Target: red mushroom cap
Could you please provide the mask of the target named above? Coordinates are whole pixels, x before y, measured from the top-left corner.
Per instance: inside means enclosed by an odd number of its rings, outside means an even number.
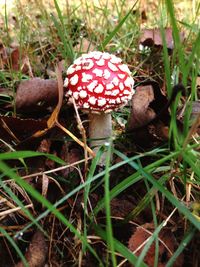
[[[124,105],[131,99],[134,92],[133,88],[134,82],[133,78],[131,77],[131,73],[127,65],[123,64],[122,63],[120,58],[108,53],[104,52],[95,51],[83,55],[75,60],[73,64],[68,68],[67,73],[67,77],[64,83],[64,87],[67,87],[67,91],[66,96],[74,98],[76,103],[79,108],[86,109],[91,111],[100,112],[109,112],[120,107]]]

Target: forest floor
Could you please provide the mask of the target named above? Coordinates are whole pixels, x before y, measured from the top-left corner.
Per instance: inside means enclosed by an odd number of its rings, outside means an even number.
[[[0,267],[25,266],[35,267],[78,266],[137,266],[173,266],[196,267],[200,266],[199,242],[200,218],[200,100],[200,21],[198,1],[129,1],[61,1],[20,0],[0,2],[0,176]],[[122,108],[112,113],[113,146],[103,147],[107,152],[106,166],[102,167],[98,165],[102,154],[101,150],[94,156],[89,148],[90,144],[88,133],[88,115],[73,105],[65,95],[67,88],[63,88],[63,82],[66,77],[66,71],[73,61],[84,53],[97,50],[108,52],[121,58],[128,66],[135,83],[133,99]]]

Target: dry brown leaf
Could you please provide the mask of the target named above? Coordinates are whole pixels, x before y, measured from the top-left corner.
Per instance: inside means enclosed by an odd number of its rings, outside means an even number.
[[[41,136],[47,133],[49,129],[50,129],[56,126],[59,128],[72,138],[77,143],[88,151],[90,155],[95,156],[94,152],[86,145],[73,134],[61,124],[59,123],[58,118],[59,113],[62,105],[63,99],[63,82],[62,77],[61,66],[57,66],[56,71],[57,80],[58,96],[58,102],[51,115],[47,121],[47,128],[46,128],[41,131],[40,130],[34,133],[31,137],[32,138],[36,138]]]
[[[49,180],[48,176],[44,173],[43,172],[42,179],[42,196],[46,198],[47,197],[47,193],[49,184]]]
[[[159,234],[159,248],[158,267],[164,267],[175,251],[177,244],[177,243],[173,234],[170,230],[166,229],[162,229]],[[131,251],[137,256],[139,256],[146,243],[147,239],[151,237],[151,233],[154,232],[154,227],[152,223],[146,223],[146,224],[139,226],[129,240],[128,246]],[[155,254],[155,243],[153,243],[149,249],[144,259],[144,261],[149,267],[153,267],[154,266]],[[181,267],[183,262],[183,255],[180,255],[177,259],[173,266],[176,267]]]
[[[198,101],[194,101],[192,105],[191,119],[196,119],[198,115],[199,113],[200,115],[200,100]]]
[[[14,144],[14,143],[17,144],[25,139],[29,137],[36,131],[45,129],[47,127],[47,123],[46,120],[44,120],[22,119],[13,117],[5,116],[0,116],[0,138],[6,142]]]
[[[112,216],[124,218],[125,217],[134,209],[134,204],[129,201],[125,199],[119,199],[115,198],[113,199],[112,199],[110,204],[111,208],[111,212]]]
[[[48,248],[46,243],[45,240],[44,234],[38,230],[35,234],[34,234],[28,249],[26,253],[25,252],[25,257],[29,265],[29,267],[42,267],[44,266],[47,255]],[[24,267],[24,263],[20,262],[14,267]]]
[[[29,80],[23,81],[19,84],[16,95],[16,105],[17,109],[25,111],[29,111],[35,107],[43,105],[46,106],[50,105],[55,104],[58,98],[58,88],[57,81],[55,80],[46,80],[39,78],[34,78]]]
[[[139,86],[136,88],[136,92],[133,96],[132,101],[132,109],[129,122],[127,128],[130,129],[138,128],[144,125],[145,125],[154,118],[156,114],[155,113],[149,106],[149,105],[154,99],[154,93],[153,88],[150,84],[145,86]]]
[[[60,155],[61,159],[62,159],[67,162],[67,163],[72,164],[79,161],[81,159],[80,150],[76,148],[69,148],[70,144],[64,144],[61,149],[61,153]],[[61,171],[63,177],[68,177],[69,173],[71,173],[76,168],[72,167],[70,167]]]
[[[5,64],[6,65],[8,57],[6,49],[0,40],[0,69],[4,69]]]
[[[92,42],[85,38],[82,38],[81,42],[74,47],[76,48],[74,48],[76,52],[82,53],[86,53],[90,51],[94,51],[96,49],[94,44]]]
[[[151,47],[152,46],[163,46],[162,36],[159,28],[154,28],[156,29],[144,29],[140,38],[140,42],[142,45]],[[174,43],[173,39],[172,30],[171,28],[166,28],[165,31],[165,35],[167,47],[169,49],[174,49]],[[180,36],[181,41],[185,40],[184,39],[184,32],[183,34],[181,31]]]

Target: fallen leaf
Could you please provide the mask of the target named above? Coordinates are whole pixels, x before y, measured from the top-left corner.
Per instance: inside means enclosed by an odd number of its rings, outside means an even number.
[[[160,231],[159,236],[159,246],[158,267],[164,267],[170,258],[171,258],[177,247],[177,243],[175,238],[173,234],[170,229],[166,229],[164,228]],[[135,232],[131,237],[129,240],[128,245],[129,249],[138,257],[141,253],[146,243],[151,236],[155,229],[154,230],[154,225],[151,223],[147,223],[138,227],[137,227]],[[144,261],[149,267],[153,267],[154,266],[155,256],[155,241],[150,247],[145,256]],[[181,254],[176,260],[173,266],[176,267],[181,267],[183,263],[183,254]]]
[[[200,101],[195,101],[192,103],[192,107],[191,118],[193,120],[197,118],[197,117],[200,113]]]
[[[28,266],[31,267],[42,267],[45,265],[45,261],[47,256],[48,248],[45,239],[44,235],[41,231],[37,230],[33,236],[33,237],[26,253],[25,252],[25,257],[28,263]],[[24,267],[24,263],[20,262],[19,263],[14,266],[16,267]]]
[[[44,173],[43,172],[42,179],[42,196],[46,198],[47,198],[47,193],[49,185],[49,177]]]
[[[11,69],[16,70],[14,71],[18,71],[20,68],[20,52],[18,47],[13,49],[12,49],[10,53],[11,63]]]
[[[111,200],[110,204],[111,208],[111,212],[112,216],[116,217],[120,217],[123,218],[127,216],[134,208],[134,204],[129,201],[125,199],[121,199],[115,198]]]
[[[161,32],[159,28],[154,28],[156,29],[144,29],[142,32],[140,39],[140,43],[144,46],[150,46],[148,47],[155,46],[163,46],[163,44]],[[174,42],[173,38],[172,29],[170,28],[166,28],[164,33],[165,35],[167,47],[169,49],[174,49]],[[185,37],[183,31],[182,33],[181,31],[180,36],[181,41],[183,41]]]
[[[87,39],[86,38],[82,38],[80,42],[75,46],[74,50],[77,52],[82,53],[86,53],[90,51],[94,51],[96,49],[94,43],[93,43]]]
[[[197,88],[200,88],[200,77],[199,75],[196,79],[196,84]]]
[[[127,129],[130,130],[140,128],[148,125],[155,117],[159,116],[159,119],[165,123],[169,123],[168,122],[170,118],[169,112],[167,107],[168,101],[167,97],[163,95],[159,86],[158,83],[154,82],[149,82],[149,84],[144,83],[146,84],[136,87],[136,92],[133,96],[132,101],[132,108],[129,120],[127,124]]]
[[[46,80],[39,78],[34,78],[29,80],[23,81],[19,84],[16,95],[16,106],[18,110],[29,111],[34,108],[38,106],[47,106],[55,104],[58,98],[58,88],[57,81],[55,80]]]
[[[127,127],[130,131],[130,129],[138,128],[144,125],[145,125],[154,118],[156,114],[155,113],[149,106],[149,105],[154,99],[154,94],[153,87],[150,85],[146,85],[144,86],[139,86],[136,88],[136,92],[133,96],[132,101],[132,108],[130,118]]]
[[[0,138],[4,141],[10,144],[18,144],[22,141],[31,136],[36,131],[45,129],[47,126],[47,124],[46,120],[23,119],[7,116],[0,116]]]
[[[5,64],[6,65],[8,57],[6,49],[2,42],[0,40],[0,69],[4,69]]]
[[[81,153],[79,149],[75,148],[70,148],[70,143],[64,143],[61,149],[60,158],[62,159],[69,164],[72,164],[79,161],[81,158]],[[74,167],[70,167],[60,171],[63,177],[68,177],[69,173],[73,172],[75,169]]]

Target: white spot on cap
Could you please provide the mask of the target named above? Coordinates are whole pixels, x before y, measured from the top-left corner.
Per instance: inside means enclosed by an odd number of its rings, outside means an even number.
[[[83,65],[83,69],[89,70],[90,69],[94,66],[94,62],[90,59],[88,59],[84,61]]]
[[[98,99],[98,106],[101,107],[105,105],[106,103],[106,102],[105,98],[101,98],[103,99]]]
[[[131,73],[127,65],[125,64],[121,64],[119,65],[118,66],[118,67],[120,70],[129,74],[131,74]]]
[[[132,87],[134,85],[134,81],[132,77],[127,77],[127,78],[124,82],[125,86],[130,87]]]
[[[87,96],[87,92],[83,90],[82,91],[81,90],[79,94],[80,98],[86,98]]]
[[[120,79],[124,79],[125,75],[126,74],[118,74],[118,76]]]
[[[75,58],[74,64],[79,65],[81,65],[83,58],[84,57],[80,57],[76,59]]]
[[[93,92],[94,88],[97,86],[98,82],[99,81],[96,80],[92,81],[88,86],[87,84],[87,89],[91,92]]]
[[[124,90],[123,94],[124,92],[124,95],[130,95],[130,91],[128,90]]]
[[[87,59],[93,57],[89,54],[91,53],[85,54],[86,53],[82,54],[83,55],[79,58],[83,59]]]
[[[109,70],[107,69],[105,69],[103,75],[103,76],[105,79],[109,79],[110,75],[111,75]]]
[[[117,89],[116,89],[112,91],[111,95],[114,96],[118,95],[119,94],[119,90]]]
[[[113,84],[117,86],[118,86],[119,82],[119,79],[116,77],[114,77],[112,81]]]
[[[131,100],[132,99],[132,95],[134,94],[129,94],[127,97],[128,100]]]
[[[86,82],[86,83],[90,81],[88,80],[92,80],[93,76],[89,74],[86,74],[84,71],[82,74],[82,82]]]
[[[88,100],[88,101],[91,105],[95,105],[96,104],[96,100],[98,100],[93,96],[91,96]]]
[[[89,104],[86,102],[84,103],[83,104],[83,108],[89,109],[87,108],[89,108]]]
[[[129,99],[128,98],[127,96],[122,96],[124,97],[121,97],[122,102],[127,103]]]
[[[82,89],[82,87],[80,85],[77,89],[77,91],[81,91]]]
[[[124,89],[124,84],[121,82],[120,81],[119,87],[122,92]]]
[[[79,97],[79,93],[78,92],[74,92],[73,95],[73,96],[76,101]]]
[[[72,95],[72,91],[70,90],[68,90],[66,94],[66,95],[71,96]]]
[[[97,77],[102,77],[103,75],[103,70],[95,68],[92,72],[96,74]]]
[[[101,84],[99,84],[94,90],[95,93],[102,93],[104,89],[103,85]]]
[[[81,70],[81,66],[79,65],[77,66],[76,66],[75,70],[77,71]]]
[[[102,54],[102,52],[98,51],[95,51],[88,53],[92,55],[92,58],[93,56],[96,60],[100,59],[100,58]]]
[[[73,74],[76,70],[74,65],[71,65],[67,70],[67,75]]]
[[[105,91],[105,95],[111,95],[112,93],[112,91]]]
[[[114,85],[110,83],[108,84],[106,84],[106,89],[108,90],[112,90],[113,87],[114,89]]]
[[[116,100],[114,99],[110,99],[109,102],[111,104],[115,104],[116,102]]]
[[[110,54],[105,52],[106,53],[102,53],[102,58],[105,59],[110,59],[111,55],[110,57]]]
[[[99,66],[104,66],[105,64],[105,60],[101,58],[100,60],[96,61],[96,64]]]
[[[74,76],[70,78],[70,84],[72,85],[76,85],[78,82],[79,77],[78,76],[76,73]]]
[[[116,99],[116,103],[120,104],[121,103],[121,99],[119,97]]]
[[[118,57],[114,56],[116,55],[111,55],[111,57],[110,62],[114,64],[122,63],[121,62],[122,60]]]
[[[63,87],[64,85],[64,87],[68,87],[69,81],[69,79],[67,78],[65,78],[64,83]]]
[[[116,71],[118,71],[118,69],[115,65],[110,62],[108,62],[108,65],[109,69],[115,72]]]

